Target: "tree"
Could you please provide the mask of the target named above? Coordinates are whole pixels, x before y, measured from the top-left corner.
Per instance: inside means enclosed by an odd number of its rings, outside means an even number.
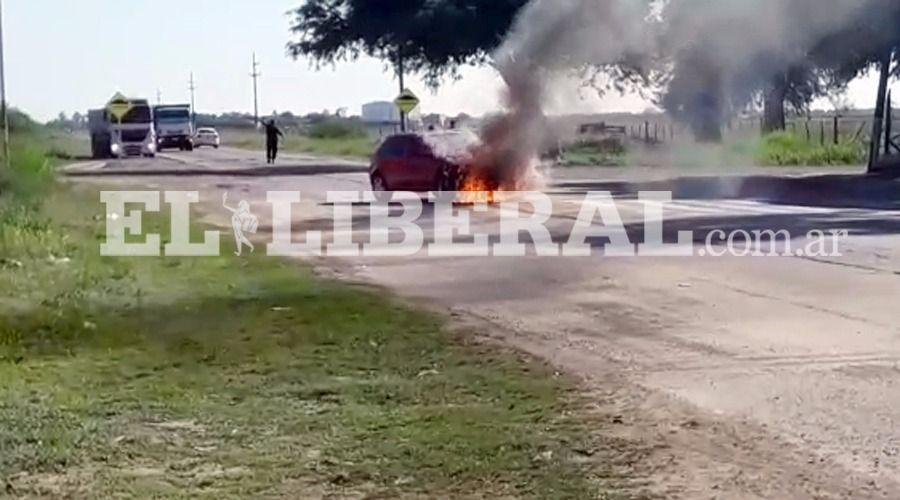
[[[404,72],[421,72],[430,85],[437,86],[443,77],[455,74],[460,65],[485,62],[491,51],[500,44],[519,10],[526,4],[527,0],[309,0],[294,11],[291,31],[296,38],[288,44],[288,51],[294,58],[309,57],[318,64],[327,64],[342,60],[353,60],[362,55],[372,56],[394,65],[401,77]]]
[[[807,60],[803,62],[791,64],[784,70],[776,70],[767,84],[760,90],[761,98],[763,102],[763,132],[768,133],[786,129],[786,108],[790,108],[794,113],[804,113],[815,98],[829,95],[842,90],[844,86],[826,79],[822,70],[814,66]]]
[[[75,128],[80,129],[84,129],[87,125],[87,119],[85,115],[81,113],[76,111],[72,116],[71,120]]]
[[[900,19],[897,0],[867,0],[854,6],[848,3],[832,2],[828,5],[844,9],[825,16],[808,16],[811,10],[824,8],[819,0],[779,0],[762,5],[734,0],[670,0],[662,11],[664,38],[663,48],[672,64],[660,101],[667,110],[690,125],[699,140],[720,141],[722,124],[727,117],[748,107],[763,104],[764,129],[770,131],[784,128],[786,105],[798,110],[805,109],[814,98],[844,88],[848,82],[883,58],[885,47],[895,46]]]
[[[861,16],[847,21],[842,28],[820,39],[809,55],[816,65],[824,70],[830,82],[834,85],[844,85],[881,63],[886,54],[900,47],[900,5],[894,0],[870,0],[871,7]],[[890,74],[895,77],[900,76],[900,67],[895,67]]]
[[[841,28],[828,33],[815,41],[802,63],[791,65],[784,74],[778,73],[767,91],[764,116],[764,130],[770,131],[784,128],[783,121],[785,103],[797,111],[804,110],[815,97],[829,97],[841,94],[851,81],[879,64],[885,54],[900,44],[900,5],[890,0],[868,0],[866,9],[861,10],[859,16],[845,20]],[[893,70],[894,75],[900,75],[900,66]],[[784,83],[783,87],[779,88],[779,83]]]
[[[845,85],[853,79],[875,67],[880,71],[880,81],[875,107],[869,157],[869,170],[873,169],[880,154],[880,143],[883,131],[888,79],[900,76],[900,64],[893,64],[900,55],[900,5],[894,0],[870,0],[870,8],[862,15],[848,21],[841,30],[822,39],[815,48],[813,55],[826,70],[829,77],[835,86]]]

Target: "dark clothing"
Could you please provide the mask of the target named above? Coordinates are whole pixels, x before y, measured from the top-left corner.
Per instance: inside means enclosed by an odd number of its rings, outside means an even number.
[[[272,122],[264,124],[266,137],[267,163],[274,163],[277,157],[278,149],[279,137],[283,137],[283,134],[278,127]]]

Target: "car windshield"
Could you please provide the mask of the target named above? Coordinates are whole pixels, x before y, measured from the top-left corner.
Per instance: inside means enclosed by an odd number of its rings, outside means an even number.
[[[206,128],[202,128],[198,130],[199,135],[200,134],[214,134],[217,132],[213,129]]]

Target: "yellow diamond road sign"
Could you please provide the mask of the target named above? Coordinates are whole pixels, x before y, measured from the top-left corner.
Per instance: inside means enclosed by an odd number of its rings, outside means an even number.
[[[414,110],[419,105],[420,101],[416,95],[410,90],[406,89],[400,94],[394,102],[397,107],[404,113],[408,114]]]
[[[121,120],[131,109],[132,105],[126,97],[120,93],[116,93],[110,100],[107,105],[108,112],[117,120]]]

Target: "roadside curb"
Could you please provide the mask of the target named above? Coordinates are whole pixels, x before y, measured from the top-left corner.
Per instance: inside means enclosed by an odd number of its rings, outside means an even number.
[[[369,172],[367,167],[354,167],[343,165],[309,165],[274,167],[257,167],[242,169],[187,168],[181,169],[130,169],[126,170],[98,168],[87,169],[83,168],[66,170],[62,173],[68,177],[207,177],[211,176],[228,177],[269,177],[292,176],[308,176],[338,174],[361,174]]]
[[[62,166],[57,170],[66,175],[87,175],[92,172],[100,173],[106,166],[108,162],[104,161],[82,161],[80,162],[74,163]]]

